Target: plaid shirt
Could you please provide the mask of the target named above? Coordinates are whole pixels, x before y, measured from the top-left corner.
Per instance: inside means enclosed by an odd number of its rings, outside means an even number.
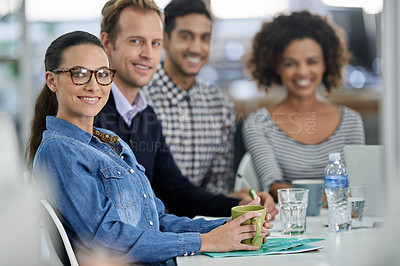
[[[211,192],[228,194],[233,191],[234,174],[232,166],[233,162],[233,138],[236,125],[233,104],[228,97],[215,87],[201,82],[197,80],[192,88],[187,91],[175,84],[160,65],[152,80],[147,87],[142,88],[149,105],[152,106],[162,124],[164,135],[176,162],[185,176],[194,184]]]

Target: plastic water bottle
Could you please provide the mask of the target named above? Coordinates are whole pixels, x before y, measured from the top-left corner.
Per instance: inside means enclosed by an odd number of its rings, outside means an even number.
[[[340,153],[333,153],[329,155],[329,159],[330,163],[328,165],[325,169],[325,192],[327,197],[328,203],[328,222],[330,231],[338,232],[350,230],[351,226],[351,216],[350,212],[348,208],[348,201],[349,191],[347,173],[346,169],[344,165],[341,161]]]

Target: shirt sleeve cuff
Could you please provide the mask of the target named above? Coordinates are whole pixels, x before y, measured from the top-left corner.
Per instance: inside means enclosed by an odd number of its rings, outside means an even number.
[[[202,239],[200,233],[182,233],[184,234],[179,234],[179,245],[178,256],[186,256],[198,254],[201,248],[202,244]]]

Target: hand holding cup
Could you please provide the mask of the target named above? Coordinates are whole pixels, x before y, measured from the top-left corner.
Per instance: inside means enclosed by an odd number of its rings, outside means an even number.
[[[223,225],[205,234],[201,234],[203,242],[200,252],[223,252],[239,250],[258,250],[262,243],[266,241],[265,237],[269,235],[270,233],[268,229],[272,228],[272,224],[265,222],[266,217],[270,221],[271,215],[269,214],[265,215],[265,207],[261,206],[247,205],[243,206],[237,206],[232,208],[232,219]],[[239,209],[243,209],[241,214],[239,216],[239,211],[233,211],[233,209],[239,207]],[[258,231],[258,225],[262,225]],[[251,243],[253,239],[254,244]]]

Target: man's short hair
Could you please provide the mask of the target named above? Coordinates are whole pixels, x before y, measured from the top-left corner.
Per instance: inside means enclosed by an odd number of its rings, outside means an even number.
[[[101,33],[105,32],[108,33],[110,40],[114,44],[116,37],[120,30],[119,19],[121,13],[123,9],[127,7],[131,7],[138,11],[144,12],[155,11],[159,16],[162,22],[164,22],[164,14],[154,2],[153,0],[109,0],[104,6],[102,10]]]
[[[175,27],[176,24],[175,21],[176,18],[190,14],[203,14],[212,21],[211,13],[203,0],[173,0],[164,8],[165,18],[165,25],[164,29],[166,33],[170,36],[171,32]]]

